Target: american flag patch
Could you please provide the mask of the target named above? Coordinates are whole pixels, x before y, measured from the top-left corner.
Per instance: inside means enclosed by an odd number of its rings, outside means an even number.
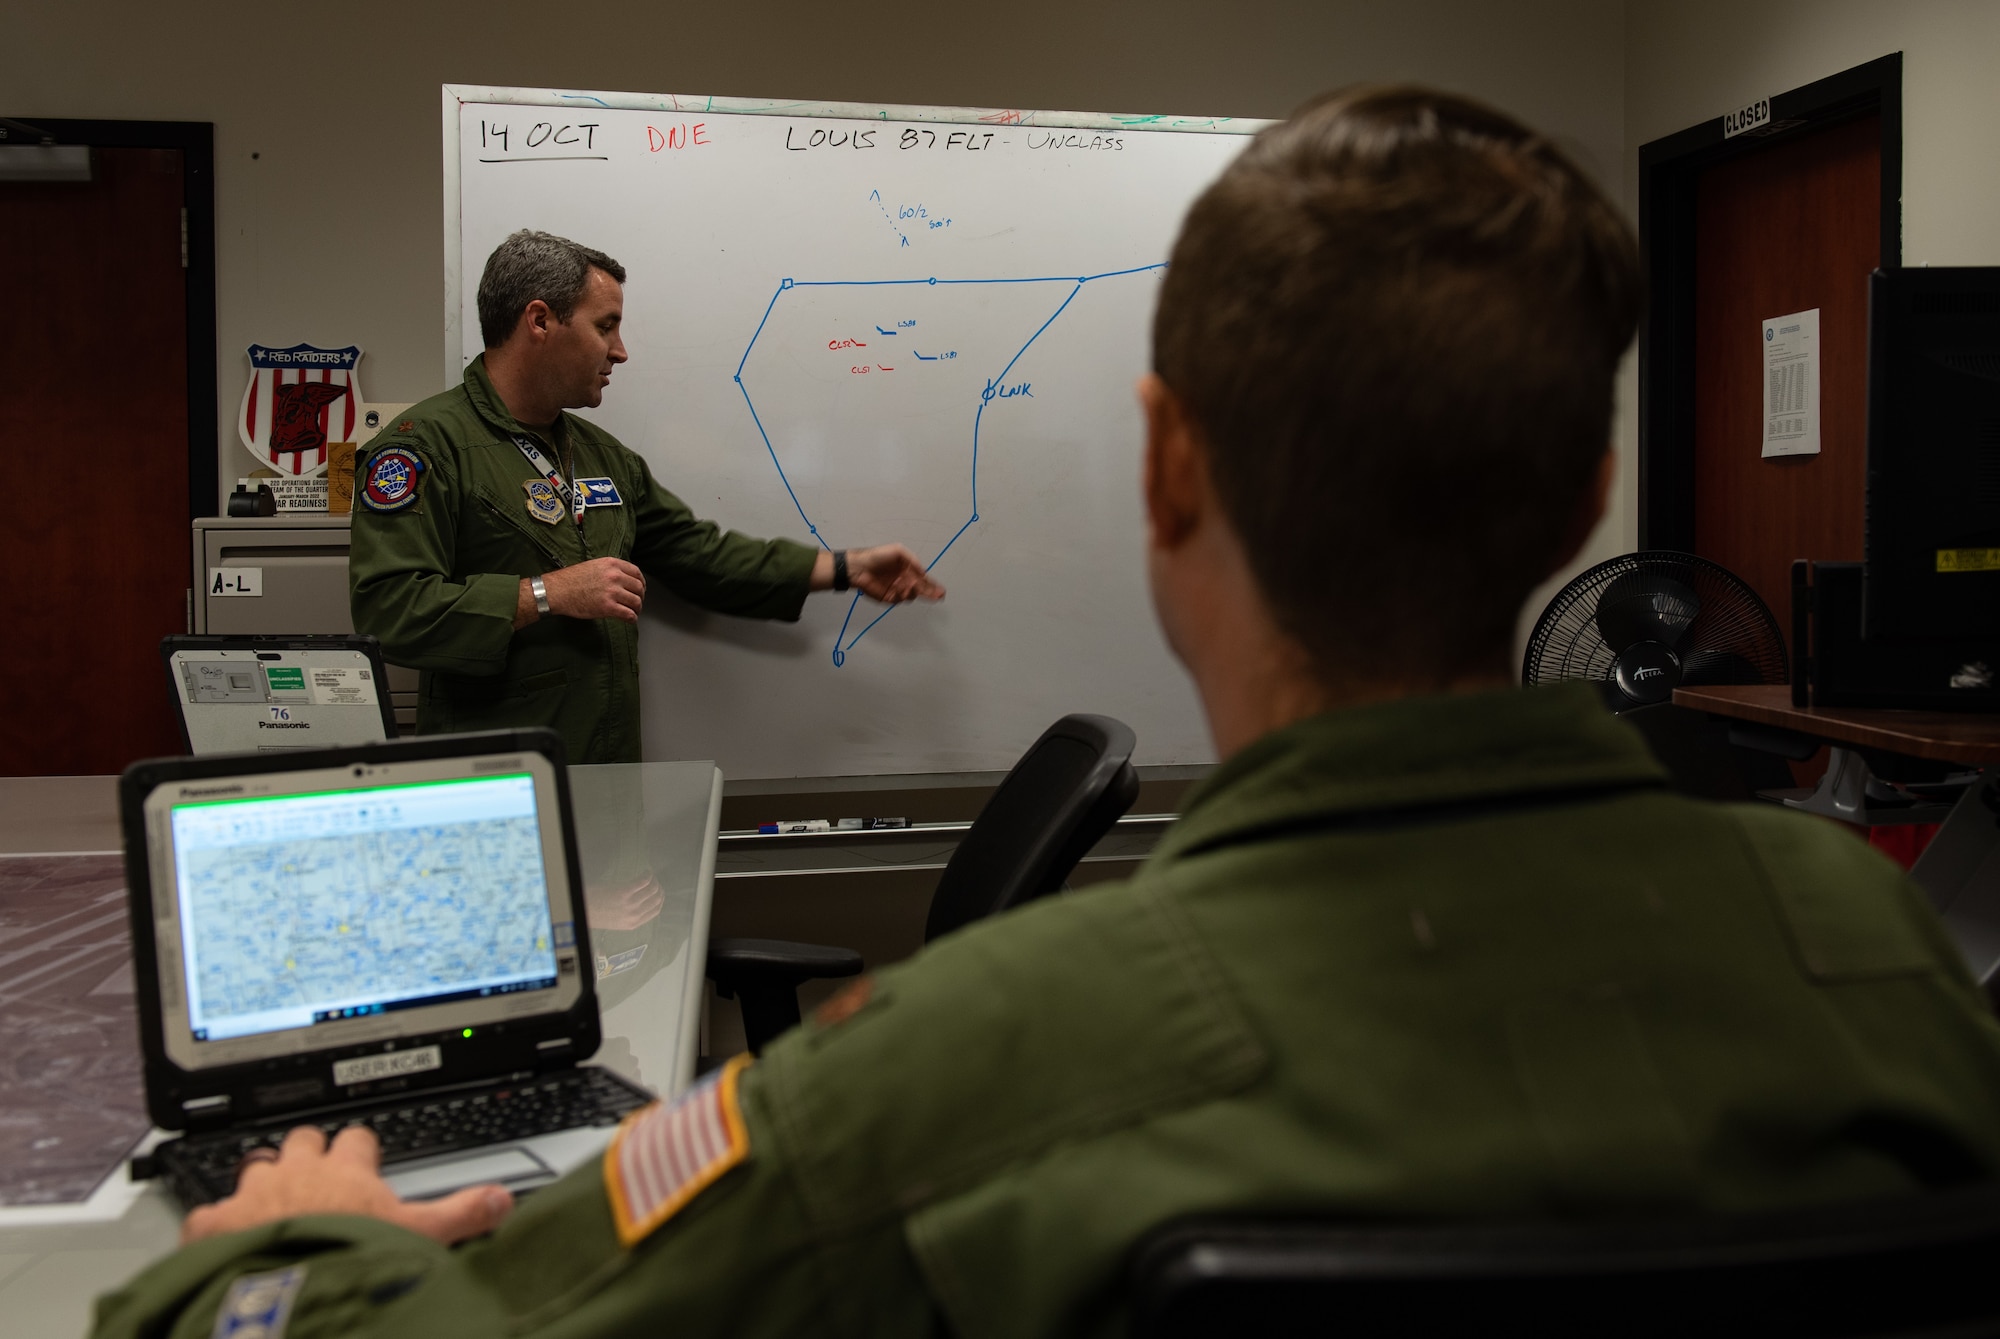
[[[671,1103],[656,1102],[625,1119],[604,1155],[604,1176],[621,1244],[629,1248],[646,1237],[715,1180],[746,1157],[750,1147],[738,1100],[738,1078],[751,1059],[741,1054]]]

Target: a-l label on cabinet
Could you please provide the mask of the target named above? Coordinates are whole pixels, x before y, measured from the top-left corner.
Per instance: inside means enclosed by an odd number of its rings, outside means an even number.
[[[208,592],[211,597],[226,596],[262,597],[262,567],[218,567],[211,570]]]

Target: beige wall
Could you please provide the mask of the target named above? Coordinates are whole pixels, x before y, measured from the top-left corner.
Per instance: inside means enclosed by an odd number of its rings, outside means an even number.
[[[1633,204],[1639,144],[1897,49],[1905,52],[1905,256],[1911,263],[1972,264],[2000,261],[2000,168],[1988,145],[2000,117],[2000,83],[1989,72],[2000,47],[2000,5],[1987,0],[1768,0],[1764,3],[1450,0],[1104,4],[1025,0],[996,19],[991,12],[910,8],[890,22],[795,0],[712,8],[609,0],[583,11],[497,0],[463,8],[366,0],[322,12],[227,2],[193,6],[15,0],[0,53],[0,115],[213,120],[217,132],[218,405],[228,426],[247,371],[242,350],[252,341],[362,344],[364,386],[374,400],[414,400],[441,386],[442,216],[438,87],[448,81],[846,100],[1276,116],[1315,90],[1359,79],[1417,78],[1484,96],[1550,131]],[[1618,432],[1621,466],[1612,511],[1570,571],[1636,546],[1636,402],[1629,358]],[[226,425],[220,449],[227,481],[248,462]]]
[[[1680,0],[1673,4],[1633,4],[1628,7],[1626,120],[1628,197],[1636,200],[1638,146],[1737,108],[1894,52],[1903,51],[1903,254],[1906,265],[1985,265],[2000,263],[2000,157],[1994,153],[1995,132],[2000,130],[2000,80],[1994,73],[2000,54],[2000,4],[1984,0],[1769,0],[1753,5],[1704,0]]]
[[[1626,1],[1625,18],[1622,199],[1636,216],[1638,147],[1743,106],[1894,52],[1904,51],[1904,257],[1908,264],[1968,265],[2000,263],[2000,163],[1991,151],[1992,132],[2000,126],[2000,84],[1991,73],[2000,49],[2000,4],[1981,0],[1775,0],[1749,5],[1723,0]],[[1530,599],[1523,612],[1521,641],[1542,605],[1569,578],[1586,567],[1637,547],[1637,394],[1635,349],[1621,376],[1616,441],[1620,466],[1610,513],[1577,558]]]
[[[712,5],[609,0],[581,7],[496,0],[464,5],[363,0],[329,6],[69,0],[12,0],[0,49],[0,115],[214,121],[217,132],[218,404],[224,486],[250,463],[231,428],[251,341],[363,346],[362,385],[371,400],[413,401],[443,386],[440,84],[451,82],[862,101],[1278,116],[1316,90],[1360,79],[1418,78],[1484,96],[1558,135],[1598,174],[1615,181],[1621,156],[1623,12],[1602,0],[1552,0],[1500,6],[1477,0],[1207,4],[1167,0],[1147,4],[1028,0],[1001,9],[911,4],[882,8],[782,1]]]
[[[1906,264],[1987,265],[2000,263],[2000,157],[1992,148],[2000,123],[2000,81],[1992,73],[2000,53],[2000,5],[1989,0],[1698,0],[1627,0],[1625,7],[1622,198],[1636,215],[1639,147],[1735,109],[1894,52],[1904,52],[1903,256]],[[1592,563],[1637,547],[1637,427],[1636,358],[1627,358],[1616,439],[1621,463],[1613,511],[1574,563],[1526,605],[1523,628],[1562,581]]]

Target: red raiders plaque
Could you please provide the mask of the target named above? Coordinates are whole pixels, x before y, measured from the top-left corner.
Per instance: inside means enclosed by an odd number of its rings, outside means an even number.
[[[239,437],[258,460],[284,475],[311,476],[326,468],[329,442],[354,441],[361,396],[355,369],[363,351],[354,346],[330,350],[302,344],[283,349],[252,344],[247,351],[253,371],[238,417]]]

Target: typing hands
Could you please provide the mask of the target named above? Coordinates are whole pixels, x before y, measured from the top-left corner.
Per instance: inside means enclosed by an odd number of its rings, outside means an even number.
[[[492,1231],[512,1212],[513,1195],[499,1185],[470,1187],[437,1200],[415,1203],[402,1201],[379,1173],[380,1149],[374,1133],[362,1126],[345,1127],[330,1143],[316,1126],[293,1128],[278,1150],[261,1149],[244,1163],[235,1192],[224,1200],[193,1210],[182,1223],[181,1244],[186,1245],[206,1237],[240,1231],[304,1214],[348,1214],[372,1217],[412,1230],[448,1245]]]

